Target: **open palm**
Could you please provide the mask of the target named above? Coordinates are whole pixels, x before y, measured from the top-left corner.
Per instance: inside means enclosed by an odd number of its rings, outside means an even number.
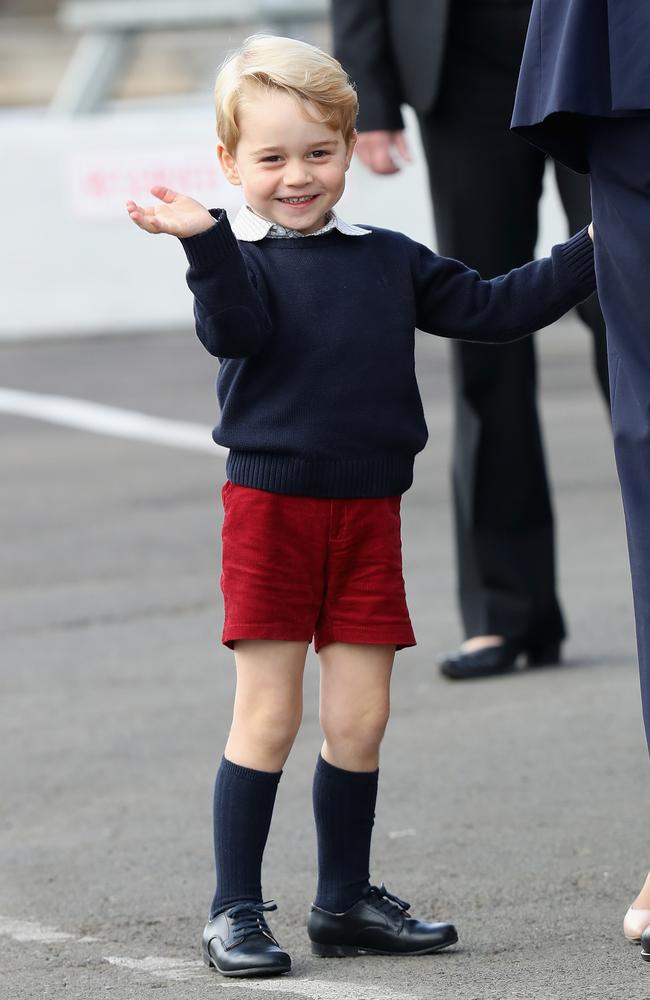
[[[156,234],[163,233],[183,238],[191,237],[208,229],[215,221],[206,208],[197,201],[163,186],[155,186],[150,189],[151,194],[160,201],[156,204],[143,207],[130,200],[126,203],[127,211],[133,222],[145,231]]]

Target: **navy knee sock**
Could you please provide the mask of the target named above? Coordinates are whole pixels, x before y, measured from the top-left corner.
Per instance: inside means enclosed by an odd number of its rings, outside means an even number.
[[[378,772],[354,772],[341,769],[330,764],[319,755],[313,780],[313,803],[318,845],[318,884],[315,905],[331,912],[339,913],[348,909],[360,899],[369,884],[369,857],[378,781]]]
[[[279,780],[282,772],[272,773],[250,769],[233,763],[223,757],[217,773],[214,790],[214,844],[217,885],[210,912],[210,918],[241,900],[262,901],[261,878],[262,858],[268,835]]]

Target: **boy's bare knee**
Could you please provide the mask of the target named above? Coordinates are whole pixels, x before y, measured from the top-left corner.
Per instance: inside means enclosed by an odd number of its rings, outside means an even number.
[[[388,720],[388,707],[381,706],[354,714],[346,711],[335,711],[321,712],[321,728],[326,741],[329,747],[365,754],[377,749],[380,745],[383,738]]]
[[[236,714],[232,729],[236,729],[261,751],[266,751],[273,756],[284,753],[288,753],[292,746],[300,726],[302,713],[301,707],[275,707],[260,706]]]

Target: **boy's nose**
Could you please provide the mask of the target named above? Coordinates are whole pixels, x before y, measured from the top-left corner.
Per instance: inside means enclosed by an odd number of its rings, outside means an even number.
[[[307,183],[310,183],[312,179],[311,174],[307,166],[303,163],[287,163],[284,174],[284,183],[289,186],[301,186]]]

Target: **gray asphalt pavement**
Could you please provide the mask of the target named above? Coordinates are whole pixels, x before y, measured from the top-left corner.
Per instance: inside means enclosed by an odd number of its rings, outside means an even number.
[[[416,915],[456,921],[461,939],[455,950],[427,958],[324,961],[310,956],[303,923],[314,888],[314,835],[310,801],[311,774],[319,746],[316,660],[307,665],[305,721],[281,784],[265,865],[265,891],[280,907],[271,924],[295,961],[291,978],[242,984],[223,981],[200,965],[198,941],[212,890],[211,785],[227,732],[233,688],[232,655],[218,644],[221,611],[218,584],[221,457],[89,433],[17,416],[3,416],[0,718],[2,729],[1,777],[0,994],[9,998],[145,998],[153,994],[188,1000],[230,992],[235,1000],[276,993],[327,1000],[512,1000],[522,998],[650,999],[650,967],[622,937],[621,918],[647,871],[650,777],[640,716],[624,533],[607,421],[591,375],[586,334],[573,319],[541,335],[545,428],[555,493],[562,595],[571,631],[564,665],[466,685],[446,682],[433,669],[436,653],[457,643],[448,477],[450,422],[447,344],[422,336],[419,346],[420,379],[432,436],[403,507],[407,591],[419,646],[397,656],[391,724],[384,744],[372,876],[409,901]],[[3,387],[80,398],[159,416],[210,425],[216,412],[212,382],[215,365],[186,328],[177,334],[0,345]]]

